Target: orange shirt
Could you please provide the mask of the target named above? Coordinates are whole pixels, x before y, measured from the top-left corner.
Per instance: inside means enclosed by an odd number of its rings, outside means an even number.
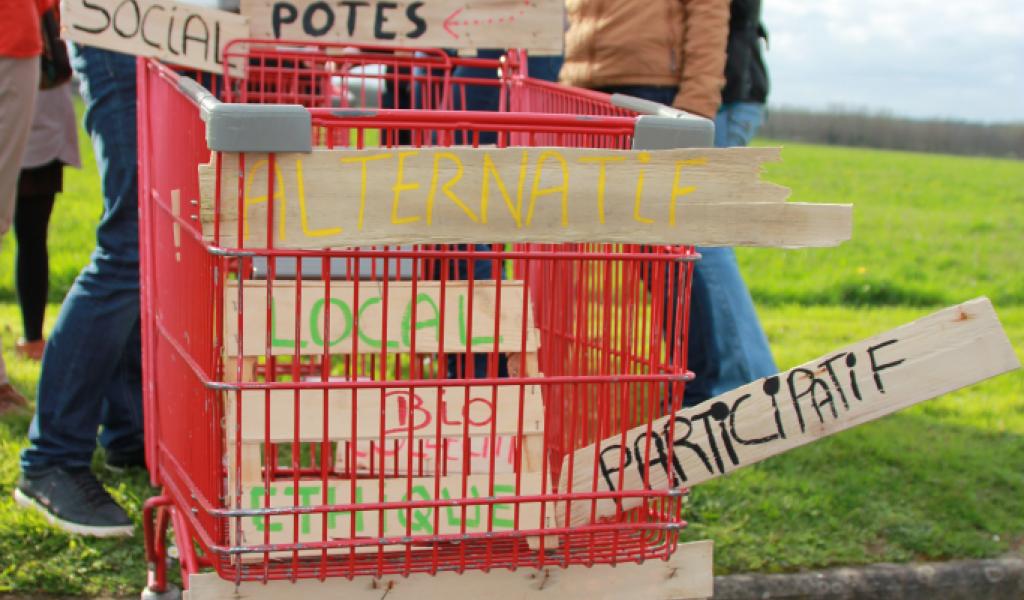
[[[54,0],[0,0],[0,35],[0,57],[27,58],[40,55],[42,51],[42,41],[40,27],[40,15],[53,5]]]

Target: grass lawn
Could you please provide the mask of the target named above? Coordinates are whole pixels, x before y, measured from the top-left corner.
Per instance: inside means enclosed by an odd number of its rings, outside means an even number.
[[[842,564],[990,556],[1022,551],[1024,530],[1024,372],[1017,372],[961,391],[695,488],[689,503],[687,539],[715,539],[717,574],[755,570],[773,572]],[[793,251],[741,250],[739,255],[781,368],[793,366],[839,346],[884,331],[949,304],[984,294],[992,298],[1015,347],[1024,359],[1024,221],[1024,162],[964,158],[786,144],[785,162],[768,167],[768,179],[793,187],[795,200],[856,203],[855,240],[835,249]],[[26,443],[27,416],[0,419],[0,591],[116,595],[137,593],[145,578],[141,540],[99,541],[65,535],[46,526],[42,519],[18,510],[9,497],[18,472],[17,453]],[[67,192],[59,199],[51,232],[53,301],[58,302],[89,254],[100,206],[92,154],[84,147],[85,169],[67,172]],[[38,374],[37,366],[14,358],[10,350],[20,328],[13,292],[12,241],[9,235],[0,251],[0,334],[16,386],[32,393]],[[103,479],[138,519],[142,500],[151,493],[142,474]],[[58,307],[54,303],[47,314],[51,324]]]

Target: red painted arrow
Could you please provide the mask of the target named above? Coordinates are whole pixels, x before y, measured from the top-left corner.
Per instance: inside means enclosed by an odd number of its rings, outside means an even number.
[[[515,21],[516,15],[509,15],[495,19],[494,17],[488,18],[484,21],[477,19],[471,20],[467,19],[460,22],[457,18],[459,14],[461,14],[465,7],[454,10],[444,21],[443,24],[444,29],[455,39],[459,39],[459,35],[451,27],[461,25],[466,26],[470,25],[493,24],[496,20],[500,23]],[[518,10],[518,15],[525,15],[525,9]],[[530,4],[530,0],[524,0],[523,4],[528,7]]]

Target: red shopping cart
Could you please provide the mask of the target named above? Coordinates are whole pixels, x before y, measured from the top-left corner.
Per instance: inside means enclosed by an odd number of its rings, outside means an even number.
[[[679,515],[683,489],[560,489],[560,481],[573,482],[571,452],[679,408],[687,379],[685,344],[689,287],[695,254],[691,247],[601,243],[431,244],[296,249],[280,246],[274,215],[295,190],[282,173],[283,156],[316,148],[481,147],[660,148],[707,140],[711,127],[676,117],[667,108],[645,103],[612,102],[610,96],[530,79],[521,52],[511,52],[501,61],[454,57],[439,51],[247,41],[228,46],[223,77],[182,73],[153,60],[140,59],[138,79],[146,441],[152,482],[164,491],[144,506],[151,592],[167,590],[167,531],[172,525],[183,576],[211,568],[232,582],[338,578],[635,562],[671,555],[684,524]],[[571,528],[565,516],[580,501],[640,499],[642,506]],[[252,239],[242,223],[221,221],[228,211],[265,213],[267,228]],[[482,91],[498,96],[499,111],[465,111],[468,95]],[[457,77],[459,65],[489,70],[495,77]]]

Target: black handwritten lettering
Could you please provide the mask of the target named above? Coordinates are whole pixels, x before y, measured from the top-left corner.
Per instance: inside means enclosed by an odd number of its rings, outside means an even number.
[[[154,10],[158,9],[161,11],[166,12],[165,7],[158,4],[151,4],[145,11],[142,16],[140,30],[142,40],[148,45],[159,50],[161,47],[158,42],[151,40],[147,35],[146,22],[147,24],[150,13]]]
[[[762,385],[763,392],[770,396],[774,413],[777,428],[781,439],[786,439],[786,435],[784,429],[781,417],[781,411],[777,399],[777,395],[780,390],[780,380],[778,376],[774,375],[765,379]]]
[[[737,442],[743,445],[759,445],[773,441],[781,437],[781,423],[779,419],[778,409],[776,404],[775,411],[776,422],[780,429],[773,434],[753,439],[746,439],[740,436],[736,430],[736,418],[740,406],[746,401],[751,398],[751,394],[745,394],[736,399],[731,408],[729,419],[731,437]]]
[[[854,368],[857,362],[857,358],[853,353],[849,353],[846,358],[846,364],[849,370],[849,378],[852,391],[857,400],[861,401],[863,399],[860,392],[855,373]]]
[[[880,374],[884,370],[892,368],[905,362],[905,359],[901,359],[891,362],[882,364],[878,364],[876,359],[875,352],[890,345],[897,343],[897,339],[892,339],[868,348],[867,350],[876,387],[880,393],[885,393],[885,391]]]
[[[384,31],[384,24],[389,20],[384,12],[397,8],[398,4],[394,2],[378,2],[376,6],[376,14],[374,24],[374,35],[375,39],[391,40],[396,38],[396,33],[392,31]]]
[[[191,14],[186,19],[183,26],[182,39],[182,53],[188,55],[188,41],[201,42],[203,45],[203,51],[202,55],[205,60],[209,54],[209,32],[207,24],[199,15]],[[202,36],[190,35],[190,25],[194,22],[198,23],[202,28]]]
[[[133,37],[138,33],[141,26],[141,15],[139,7],[134,0],[124,0],[114,11],[112,19],[113,29],[119,36],[126,39]],[[131,6],[134,16],[134,29],[129,32],[120,28],[119,23],[119,16],[125,6]]]
[[[285,24],[290,24],[295,22],[298,17],[298,11],[296,7],[289,3],[285,2],[277,2],[273,4],[271,11],[271,18],[273,34],[275,38],[281,38],[281,26]]]
[[[709,410],[699,415],[696,415],[692,420],[703,420],[710,449],[719,473],[725,473],[725,468],[715,437],[712,423],[711,425],[712,410]]]
[[[168,29],[167,34],[167,49],[171,54],[176,56],[181,54],[173,49],[172,39],[173,41],[172,33],[174,30],[174,24],[175,18],[173,14],[176,10],[176,7],[172,7],[172,11],[172,15],[169,21]]]
[[[735,452],[730,435],[726,427],[726,422],[731,412],[726,402],[718,401],[712,405],[711,410],[712,417],[719,422],[719,426],[722,436],[722,441],[730,460],[734,466],[739,465],[739,460]]]
[[[104,21],[105,21],[103,26],[92,28],[83,26],[73,22],[71,26],[78,30],[93,34],[99,34],[106,30],[111,25],[111,19],[110,15],[102,6],[90,3],[88,0],[82,0],[82,5],[86,8],[98,12],[103,15]]]
[[[221,46],[220,41],[220,21],[216,21],[214,24],[214,62],[219,65],[223,63],[220,55],[220,50]]]
[[[693,451],[702,462],[709,473],[714,474],[713,468],[705,452],[699,445],[688,441],[693,431],[693,426],[689,419],[681,416],[676,416],[671,420],[666,422],[663,431],[663,438],[668,442],[671,433],[675,436],[671,443],[672,466],[676,479],[672,484],[684,483],[688,480],[675,448],[685,447]],[[685,424],[685,434],[680,432]]]
[[[822,362],[817,366],[826,368],[830,378],[839,394],[841,400],[845,408],[849,410],[849,403],[839,379],[833,367],[834,362],[845,356],[845,354],[838,354]]]
[[[669,458],[666,452],[664,441],[660,436],[653,432],[649,434],[645,432],[635,438],[633,444],[634,460],[639,476],[647,489],[651,489],[650,476],[650,466],[660,466],[665,472],[667,477],[670,473]]]
[[[627,449],[624,453],[622,446],[617,444],[611,444],[601,449],[599,457],[599,468],[604,479],[608,489],[613,491],[618,489],[617,482],[612,480],[612,475],[620,472],[629,466],[632,461],[631,454]],[[605,454],[614,453],[616,457],[615,462],[610,465],[605,461]]]
[[[358,8],[361,7],[369,6],[369,2],[365,0],[342,0],[339,4],[348,8],[346,24],[347,32],[349,36],[353,36],[355,32]]]
[[[328,32],[333,26],[335,18],[334,12],[326,2],[321,1],[310,4],[304,11],[302,24],[304,32],[309,36],[318,37],[322,36]],[[322,25],[318,27],[315,25],[314,20],[317,12],[322,12],[324,16]]]
[[[415,25],[415,29],[406,36],[411,39],[416,39],[425,33],[427,29],[427,25],[425,20],[416,13],[422,7],[424,3],[420,1],[416,1],[409,4],[406,9],[406,17]]]

